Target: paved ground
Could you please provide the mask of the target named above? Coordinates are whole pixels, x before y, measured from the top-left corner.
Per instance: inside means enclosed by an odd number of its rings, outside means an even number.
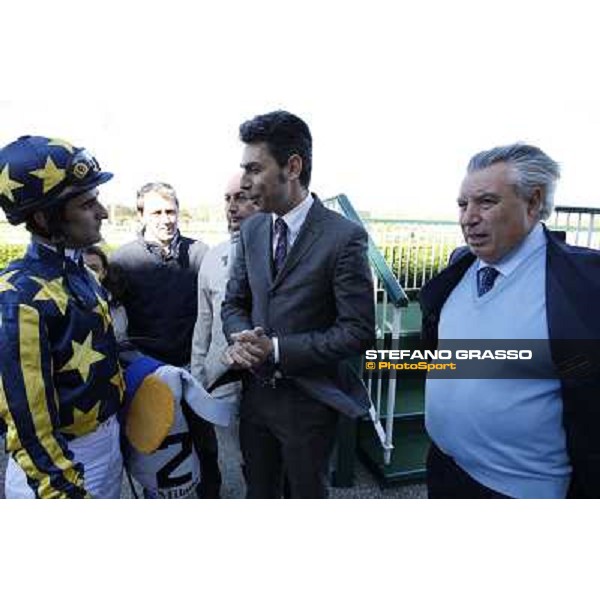
[[[359,498],[363,499],[422,498],[426,498],[425,485],[397,486],[381,489],[371,474],[361,464],[357,464],[357,468],[355,485],[351,488],[331,488],[330,492],[331,498],[344,499]],[[244,498],[244,487],[231,461],[227,461],[227,456],[221,463],[223,478],[222,496],[226,498]],[[6,466],[6,456],[4,452],[4,444],[2,440],[0,451],[0,498],[4,498],[4,474]],[[132,498],[131,487],[124,476],[121,498]]]

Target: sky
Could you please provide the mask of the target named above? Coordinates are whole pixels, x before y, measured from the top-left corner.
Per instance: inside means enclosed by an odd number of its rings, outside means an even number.
[[[469,157],[479,150],[516,141],[536,143],[562,165],[562,178],[557,190],[556,204],[600,207],[600,193],[596,178],[600,130],[597,62],[600,44],[592,2],[483,1],[351,2],[328,1],[292,3],[261,0],[209,4],[176,0],[138,3],[108,0],[98,3],[20,0],[3,5],[0,44],[3,65],[0,89],[0,145],[26,133],[65,138],[92,151],[115,178],[101,189],[105,203],[133,203],[136,189],[149,180],[165,180],[175,185],[183,207],[220,203],[224,186],[241,161],[238,124],[257,114],[280,108],[295,112],[309,124],[313,135],[313,188],[322,198],[345,192],[360,211],[410,218],[455,218],[458,191]]]

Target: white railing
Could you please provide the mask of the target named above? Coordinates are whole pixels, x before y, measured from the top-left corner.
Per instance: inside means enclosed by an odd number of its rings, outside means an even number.
[[[596,208],[591,208],[560,206],[555,208],[554,212],[548,222],[548,226],[552,229],[566,232],[566,242],[573,245],[580,246],[584,246],[595,249],[600,249],[600,209]]]
[[[393,443],[394,419],[396,402],[396,387],[397,381],[395,377],[390,377],[385,393],[383,387],[383,380],[381,372],[377,378],[369,374],[366,380],[366,384],[372,403],[370,417],[383,450],[384,465],[390,464],[392,453],[394,448]],[[383,282],[374,272],[376,317],[376,337],[379,342],[385,339],[391,339],[391,349],[399,349],[399,341],[402,328],[402,308],[390,302]],[[364,356],[361,363],[361,369],[364,374]]]
[[[444,222],[385,220],[372,219],[366,222],[370,234],[381,251],[401,286],[407,293],[416,292],[430,279],[446,266],[449,256],[453,249],[465,243],[458,223]],[[567,243],[574,245],[600,249],[600,208],[557,206],[546,224],[552,230],[565,231]]]
[[[447,264],[449,256],[452,250],[464,243],[458,224],[443,222],[397,221],[372,220],[367,222],[369,232],[384,255],[400,284],[407,293],[414,292],[418,290]]]

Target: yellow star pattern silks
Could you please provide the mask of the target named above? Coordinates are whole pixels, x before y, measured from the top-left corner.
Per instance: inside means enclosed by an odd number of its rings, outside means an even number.
[[[79,436],[95,430],[98,425],[100,406],[100,402],[98,402],[88,411],[82,411],[75,407],[73,414],[73,424],[60,429],[62,433],[70,434]]]
[[[98,304],[93,310],[93,312],[99,315],[103,321],[104,331],[107,332],[111,322],[110,312],[108,304],[101,296],[97,295]]]
[[[115,374],[110,380],[110,383],[114,385],[119,391],[122,398],[125,391],[125,382],[124,378],[123,373],[120,366]]]
[[[10,179],[9,169],[9,165],[7,163],[0,172],[0,195],[4,196],[13,203],[15,201],[14,197],[12,193],[15,190],[20,188],[25,185],[15,180]]]
[[[65,179],[66,171],[57,167],[50,156],[48,156],[44,168],[31,171],[30,173],[43,180],[43,193],[45,194]]]
[[[92,332],[90,332],[82,345],[74,340],[71,342],[73,351],[71,359],[61,368],[59,372],[63,372],[71,370],[76,370],[80,373],[81,377],[84,382],[88,380],[89,374],[91,367],[94,363],[99,362],[105,358],[105,355],[94,350],[92,346]]]
[[[62,139],[58,138],[53,138],[48,142],[48,146],[57,146],[61,147],[65,149],[71,154],[73,154],[74,150],[74,149],[73,145],[66,141]]]
[[[117,414],[123,405],[123,378],[118,362],[118,349],[112,327],[108,326],[110,313],[106,298],[98,283],[83,270],[64,263],[69,258],[33,241],[22,258],[0,277],[0,369],[3,392],[0,396],[0,426],[6,429],[6,449],[27,475],[27,483],[37,497],[60,497],[81,498],[88,497],[85,480],[85,464],[72,461],[68,452],[71,441],[94,431],[104,422]]]
[[[50,281],[37,277],[32,277],[30,278],[42,286],[38,293],[34,296],[33,300],[44,301],[51,301],[55,303],[62,315],[66,314],[69,299],[63,287],[63,277],[58,277]]]
[[[9,273],[4,275],[0,275],[0,294],[7,291],[16,291],[16,288],[11,284],[9,280],[13,273]]]

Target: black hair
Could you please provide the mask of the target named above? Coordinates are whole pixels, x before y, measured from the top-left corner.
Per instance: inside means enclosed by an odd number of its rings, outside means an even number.
[[[46,227],[40,225],[35,219],[34,215],[36,211],[28,216],[25,221],[25,227],[29,232],[49,240],[53,243],[60,243],[64,241],[63,220],[64,220],[65,204],[59,204],[42,210],[46,220]]]
[[[312,168],[312,136],[306,123],[298,117],[286,111],[279,110],[256,116],[240,125],[239,131],[240,139],[243,143],[250,144],[265,142],[272,156],[281,168],[285,167],[291,155],[298,154],[302,160],[302,171],[299,177],[300,184],[305,188],[309,186]]]
[[[123,268],[117,264],[109,262],[107,274],[103,283],[104,287],[111,293],[113,302],[122,303],[128,291],[127,280]]]
[[[100,260],[103,268],[105,272],[108,272],[109,263],[108,262],[108,258],[104,251],[100,247],[96,246],[89,246],[84,249],[82,253],[89,255],[93,255],[97,256]]]
[[[125,275],[123,269],[117,264],[109,262],[107,255],[99,246],[90,246],[83,250],[84,254],[90,254],[99,257],[106,274],[104,279],[101,283],[110,293],[112,297],[111,302],[121,303],[127,291],[127,285]]]

